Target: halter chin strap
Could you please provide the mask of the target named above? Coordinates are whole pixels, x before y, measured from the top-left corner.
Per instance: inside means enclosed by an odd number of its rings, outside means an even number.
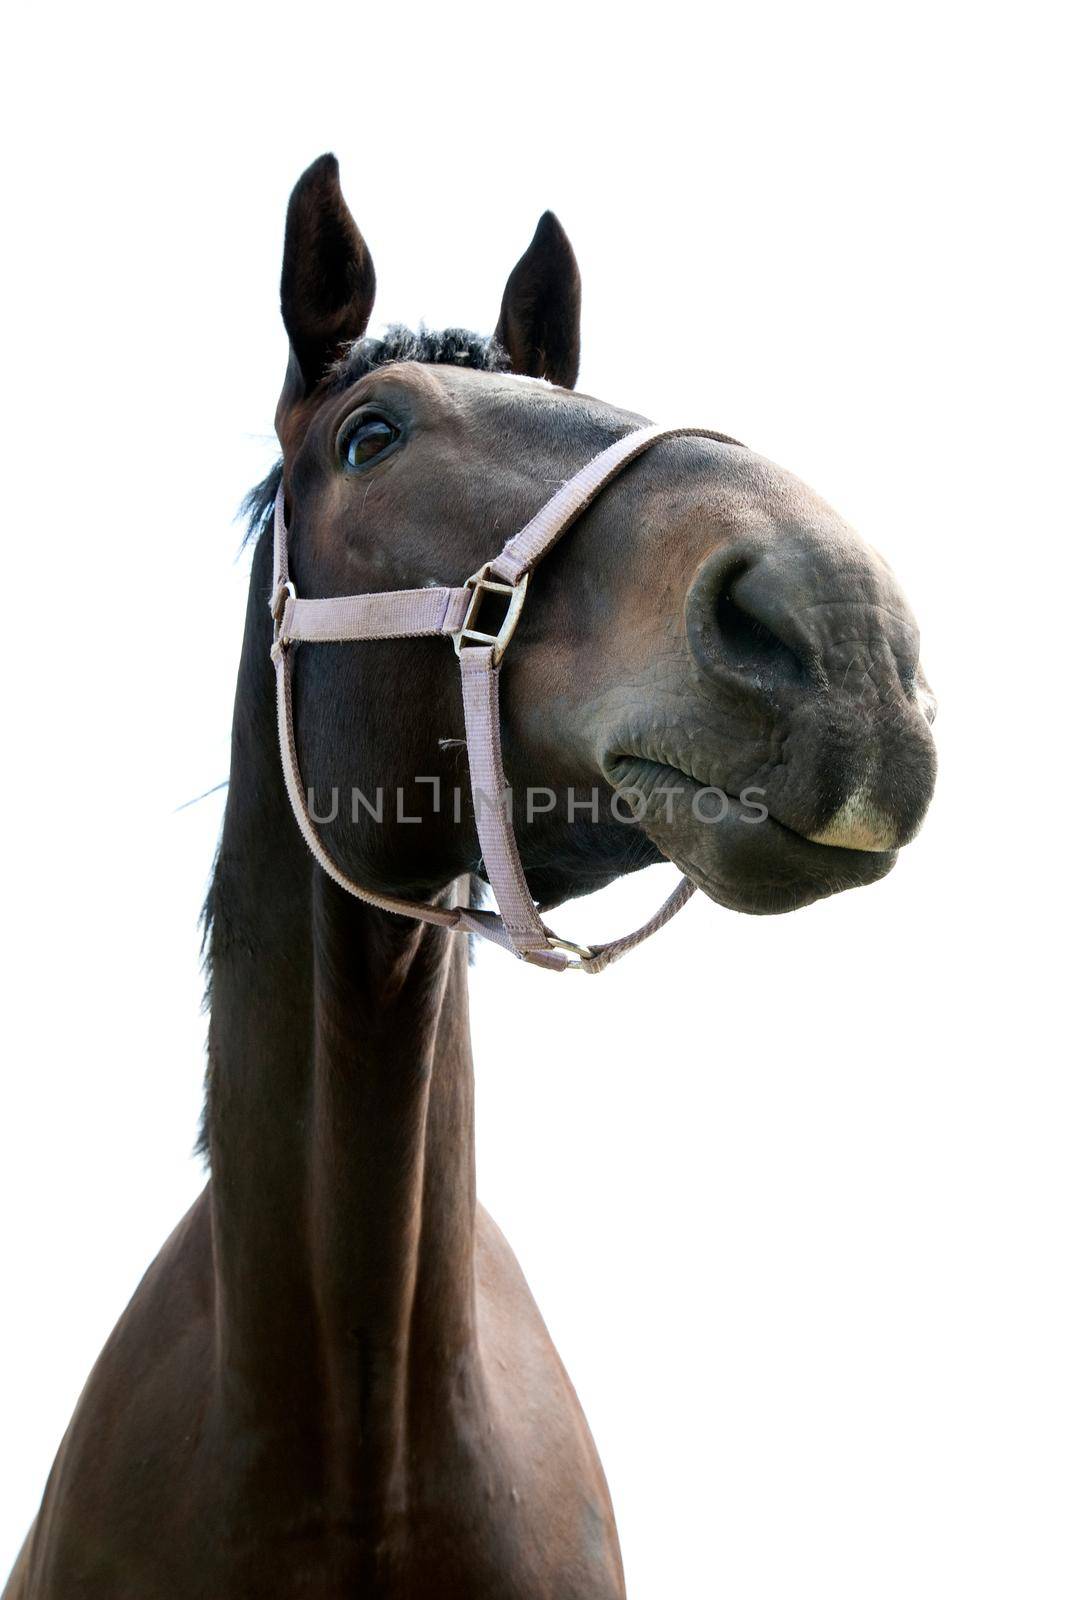
[[[637,931],[607,944],[587,947],[557,937],[542,921],[526,881],[513,828],[500,738],[499,677],[502,658],[519,620],[531,572],[603,489],[633,460],[661,440],[681,436],[723,438],[709,429],[648,426],[620,438],[568,479],[497,555],[457,589],[439,587],[320,599],[299,599],[288,572],[288,541],[284,515],[284,485],[279,486],[274,512],[274,567],[270,610],[275,624],[271,655],[276,671],[278,731],[285,782],[293,812],[311,854],[330,877],[351,894],[375,907],[495,941],[530,963],[552,970],[577,969],[596,974],[668,922],[694,894],[694,886],[683,877],[659,911]],[[468,755],[477,829],[485,867],[500,913],[460,907],[442,907],[377,893],[355,883],[332,860],[311,816],[296,752],[292,695],[293,646],[300,643],[344,642],[438,635],[452,639],[459,658]],[[506,617],[495,635],[477,630],[478,613],[487,592],[507,598]]]

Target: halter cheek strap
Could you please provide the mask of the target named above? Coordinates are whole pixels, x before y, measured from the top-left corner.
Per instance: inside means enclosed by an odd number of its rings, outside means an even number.
[[[311,854],[330,877],[352,895],[378,908],[491,939],[530,963],[553,970],[577,969],[596,974],[673,918],[695,891],[684,877],[658,912],[634,934],[591,948],[559,938],[542,921],[524,876],[512,821],[500,740],[499,679],[502,658],[520,617],[530,574],[594,499],[633,460],[660,440],[681,436],[724,438],[708,429],[647,426],[617,440],[566,481],[498,554],[460,587],[418,589],[321,599],[300,599],[289,577],[283,486],[279,486],[274,511],[274,570],[270,607],[275,626],[271,655],[276,671],[278,731],[284,777],[292,810]],[[311,816],[296,752],[292,695],[293,646],[300,643],[347,642],[423,636],[451,637],[459,659],[469,764],[477,830],[486,872],[500,912],[434,905],[377,893],[355,883],[333,861]],[[507,613],[496,635],[477,629],[480,608],[487,592],[507,598]]]

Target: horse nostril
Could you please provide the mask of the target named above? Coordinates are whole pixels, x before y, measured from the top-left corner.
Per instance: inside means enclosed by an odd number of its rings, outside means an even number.
[[[795,617],[795,585],[783,580],[763,551],[735,543],[714,552],[695,575],[687,600],[687,629],[690,651],[698,668],[705,674],[772,699],[818,674],[805,632]]]
[[[769,673],[776,679],[798,680],[803,674],[803,667],[797,656],[775,630],[771,622],[737,594],[731,586],[727,586],[720,593],[715,603],[713,617],[720,658],[724,664],[757,676]]]

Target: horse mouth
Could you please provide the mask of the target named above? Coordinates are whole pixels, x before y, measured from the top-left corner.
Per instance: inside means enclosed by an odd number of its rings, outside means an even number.
[[[867,886],[885,876],[896,862],[897,850],[865,850],[818,842],[796,831],[770,813],[761,798],[763,790],[748,787],[737,794],[702,782],[680,765],[633,752],[609,756],[603,765],[607,780],[630,804],[636,822],[658,848],[703,892],[725,908],[752,914],[776,914],[798,909],[846,889]]]

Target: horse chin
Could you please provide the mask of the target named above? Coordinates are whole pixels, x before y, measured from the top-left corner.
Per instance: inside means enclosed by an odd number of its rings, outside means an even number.
[[[759,916],[794,911],[843,890],[865,886],[884,878],[896,862],[897,850],[869,851],[818,843],[798,833],[770,815],[762,805],[700,785],[683,772],[633,756],[614,761],[609,778],[617,790],[631,796],[637,791],[646,801],[635,820],[663,855],[672,861],[696,887],[726,909]]]

